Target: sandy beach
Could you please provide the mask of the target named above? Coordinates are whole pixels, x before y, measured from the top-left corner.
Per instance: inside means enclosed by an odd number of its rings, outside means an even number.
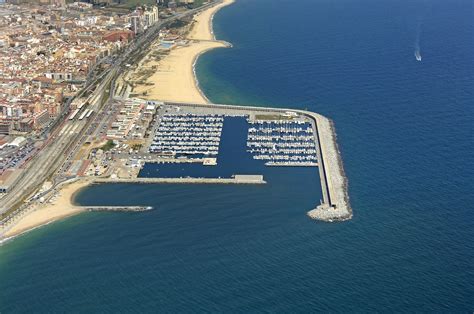
[[[146,96],[138,96],[141,98],[165,101],[172,101],[191,102],[203,104],[207,102],[206,98],[201,93],[196,83],[193,68],[194,63],[197,56],[204,52],[214,48],[225,47],[224,43],[216,42],[206,42],[201,41],[197,42],[192,42],[187,46],[177,47],[171,51],[169,55],[159,62],[151,62],[145,66],[152,66],[157,65],[158,69],[146,82],[154,85],[140,85],[136,86],[133,92],[140,95],[146,92]]]
[[[201,12],[194,17],[195,22],[193,28],[190,32],[188,36],[189,39],[206,40],[215,40],[212,28],[212,20],[215,13],[223,7],[232,4],[235,0],[224,0],[223,2],[207,10]]]
[[[146,80],[146,84],[135,86],[133,93],[140,95],[141,98],[165,101],[190,102],[203,104],[208,102],[205,96],[201,93],[196,80],[194,70],[194,65],[197,58],[203,53],[212,49],[228,47],[226,43],[221,41],[215,40],[211,25],[214,14],[222,7],[232,4],[235,0],[224,0],[223,2],[200,13],[195,16],[193,26],[187,37],[189,41],[188,46],[179,46],[171,50],[168,56],[158,62],[150,61],[143,64],[143,67],[150,68],[156,66],[157,70]],[[141,96],[144,92],[147,96]]]
[[[58,196],[54,202],[41,205],[32,205],[37,207],[35,210],[25,216],[15,225],[10,230],[6,232],[5,237],[11,237],[22,233],[28,230],[48,223],[54,221],[65,218],[83,211],[83,209],[72,204],[73,197],[76,192],[90,184],[88,181],[79,181],[64,186],[58,193]]]

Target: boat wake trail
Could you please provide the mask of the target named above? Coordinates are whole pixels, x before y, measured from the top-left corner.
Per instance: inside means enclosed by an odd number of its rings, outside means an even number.
[[[421,61],[422,60],[421,53],[420,44],[421,30],[422,22],[420,21],[417,26],[417,28],[415,42],[414,46],[415,50],[414,54],[417,61]]]

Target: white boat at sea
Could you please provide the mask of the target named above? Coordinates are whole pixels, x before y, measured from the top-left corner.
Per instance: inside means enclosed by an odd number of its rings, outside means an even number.
[[[418,50],[416,51],[415,52],[415,56],[417,61],[421,61],[422,59],[420,52]]]

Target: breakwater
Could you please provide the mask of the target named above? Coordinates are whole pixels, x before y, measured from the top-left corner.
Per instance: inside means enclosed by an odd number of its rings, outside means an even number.
[[[112,183],[127,183],[150,184],[266,184],[266,181],[264,180],[262,175],[235,175],[230,178],[193,178],[189,177],[179,178],[99,178],[92,181],[93,184]]]
[[[334,125],[329,119],[318,114],[313,114],[316,123],[319,146],[320,174],[323,190],[323,197],[326,198],[321,205],[308,212],[308,216],[314,219],[325,221],[344,221],[352,218],[352,210],[349,203],[347,179],[344,172],[342,161],[336,140],[336,135]]]
[[[84,210],[89,211],[105,211],[126,212],[141,212],[148,211],[153,209],[153,207],[149,206],[81,206]]]

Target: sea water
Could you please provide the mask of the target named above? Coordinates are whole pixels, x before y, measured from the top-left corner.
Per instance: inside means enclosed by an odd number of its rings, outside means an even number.
[[[317,175],[305,168],[283,168],[263,186],[211,185],[101,185],[86,190],[76,198],[80,204],[111,205],[152,205],[156,210],[142,213],[86,213],[36,230],[0,247],[0,312],[128,311],[153,312],[267,311],[306,312],[312,311],[355,312],[381,311],[472,312],[474,304],[474,261],[473,132],[474,32],[471,0],[339,0],[258,0],[239,0],[234,4],[221,10],[213,20],[218,38],[232,42],[234,48],[214,50],[203,55],[196,66],[201,88],[214,103],[268,105],[313,110],[334,119],[347,177],[354,219],[343,223],[330,224],[312,221],[305,215],[319,200]],[[413,55],[418,32],[422,58],[418,62]]]

